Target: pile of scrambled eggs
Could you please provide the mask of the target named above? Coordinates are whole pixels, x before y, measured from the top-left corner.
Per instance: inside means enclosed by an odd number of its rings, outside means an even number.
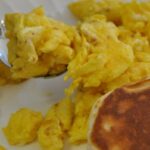
[[[82,35],[80,40],[76,42],[75,40],[75,43],[80,46],[75,48],[77,48],[77,54],[74,58],[69,64],[68,69],[67,76],[73,78],[73,82],[72,86],[78,86],[82,85],[84,89],[85,88],[90,87],[100,87],[100,88],[105,84],[107,84],[120,76],[131,66],[134,61],[134,54],[132,49],[130,45],[125,44],[125,43],[118,39],[119,30],[117,28],[113,23],[109,22],[106,21],[104,17],[97,15],[96,15],[89,18],[82,23],[78,25],[80,35]]]
[[[100,89],[104,92],[106,92],[128,83],[137,81],[146,78],[150,77],[150,36],[149,32],[150,18],[150,2],[139,2],[135,0],[128,3],[125,3],[120,0],[105,0],[101,1],[91,0],[80,0],[80,1],[72,3],[69,7],[72,12],[77,18],[81,19],[83,23],[79,26],[81,35],[84,40],[80,40],[84,48],[80,49],[75,57],[69,64],[67,76],[72,77],[74,81],[69,90],[70,94],[76,87],[82,86],[84,88],[90,87],[94,88],[95,87]],[[99,18],[99,20],[94,17],[100,15],[107,20],[103,23]],[[78,62],[81,65],[74,65]]]
[[[7,126],[3,130],[6,137],[8,141],[11,145],[15,145],[19,144],[22,145],[30,143],[35,140],[35,139],[37,136],[37,131],[39,128],[43,119],[42,114],[39,112],[35,112],[31,110],[26,108],[25,108],[20,109],[20,110],[13,114],[12,115]]]
[[[10,14],[6,14],[5,18],[6,28],[6,36],[9,40],[8,45],[8,55],[9,61],[12,66],[11,69],[13,79],[27,79],[33,77],[39,76],[54,75],[58,74],[66,70],[67,65],[74,56],[74,50],[71,45],[74,38],[74,32],[75,32],[74,28],[63,23],[52,19],[45,16],[44,9],[41,7],[35,9],[31,12],[26,14],[16,13]]]
[[[27,132],[28,126],[24,126],[24,131],[21,137],[18,132],[12,132],[19,128],[22,134],[20,127],[22,124],[18,116],[20,116],[20,111],[15,114],[15,119],[10,119],[9,123],[5,130],[4,130],[10,144],[27,143],[35,139],[30,140],[30,136],[37,137],[39,143],[44,150],[63,150],[65,138],[72,144],[79,144],[85,142],[87,139],[88,125],[88,120],[91,109],[96,100],[103,94],[107,92],[123,85],[150,77],[150,34],[149,30],[150,24],[150,2],[140,2],[133,0],[129,3],[125,3],[120,0],[104,0],[100,1],[94,0],[80,0],[69,5],[71,12],[81,21],[74,27],[69,26],[44,16],[43,9],[39,8],[34,10],[28,14],[12,14],[6,15],[7,36],[10,40],[8,45],[9,49],[9,58],[10,62],[13,66],[11,71],[14,78],[29,78],[33,76],[39,76],[47,74],[55,74],[60,72],[65,69],[68,64],[67,73],[65,79],[71,78],[73,79],[72,83],[68,89],[66,89],[66,97],[58,103],[51,107],[38,129],[34,132]],[[24,115],[30,118],[30,114],[26,115],[27,112],[21,114],[22,118]],[[30,125],[34,127],[34,119],[30,121]],[[29,138],[23,138],[25,134]],[[18,141],[13,142],[13,138]],[[74,93],[73,98],[70,96]]]

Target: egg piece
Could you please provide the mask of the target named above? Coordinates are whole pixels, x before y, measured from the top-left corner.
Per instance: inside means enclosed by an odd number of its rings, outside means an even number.
[[[120,14],[122,7],[121,7],[123,2],[120,0],[103,0],[99,1],[95,0],[80,0],[73,2],[69,4],[69,8],[70,10],[78,19],[83,20],[92,16],[96,14],[100,14],[104,15],[110,20],[116,23],[120,23]]]
[[[91,92],[91,90],[86,90],[88,91],[78,91],[74,99],[75,107],[74,117],[72,126],[70,130],[69,131],[69,142],[73,144],[80,144],[84,142],[86,142],[87,138],[88,129],[88,125],[89,115],[92,107],[96,100],[100,97],[100,93]]]
[[[76,84],[76,88],[82,86],[83,88],[92,87],[98,87],[103,85],[103,83],[108,83],[118,77],[122,74],[130,67],[134,60],[134,55],[132,47],[129,45],[124,43],[118,39],[119,32],[116,26],[112,23],[108,22],[100,16],[96,15],[79,24],[78,29],[81,36],[81,40],[79,42],[74,41],[75,46],[76,45],[80,45],[81,46],[76,46],[77,48],[77,53],[75,57],[70,62],[68,67],[67,78],[71,77],[73,80],[73,84]]]
[[[72,127],[69,133],[69,142],[72,144],[81,144],[86,142],[87,141],[88,125],[88,117],[87,115],[83,116],[85,115],[81,116],[77,116],[74,120]]]
[[[134,64],[130,67],[129,68],[126,72],[119,77],[109,83],[110,84],[105,85],[105,92],[107,92],[115,89],[124,85],[129,84],[133,82],[135,82],[146,79],[150,77],[150,63],[148,62],[134,62],[136,63],[132,63]]]
[[[68,131],[70,128],[72,123],[72,119],[74,115],[74,108],[73,104],[71,100],[66,98],[66,99],[60,101],[57,106],[56,109],[56,114],[60,121],[63,131]]]
[[[68,130],[70,129],[72,123],[73,113],[73,104],[70,99],[64,99],[59,102],[51,107],[50,108],[47,113],[45,118],[38,132],[38,141],[40,144],[43,150],[62,150],[64,146],[64,139]]]
[[[38,140],[43,150],[62,150],[64,145],[63,140],[63,132],[60,125],[59,119],[55,118],[52,119],[48,120],[46,120],[44,121],[38,132]]]
[[[123,26],[120,26],[119,28],[120,32],[119,35],[119,39],[123,41],[125,43],[131,46],[133,50],[134,54],[135,57],[134,62],[127,70],[125,73],[124,73],[119,77],[107,84],[105,88],[106,91],[109,91],[126,84],[128,84],[132,82],[137,82],[138,80],[142,80],[150,77],[150,49],[149,41],[147,36],[143,36],[139,33],[134,33],[130,30]]]
[[[4,85],[4,84],[12,82],[10,69],[0,61],[0,85]]]
[[[0,150],[7,150],[2,146],[0,145]]]
[[[66,67],[71,59],[72,59],[74,55],[74,51],[72,47],[72,41],[74,38],[74,34],[76,31],[74,27],[52,19],[47,17],[46,16],[42,7],[39,7],[26,14],[20,13],[5,14],[6,32],[6,36],[9,40],[8,45],[8,55],[9,61],[12,66],[11,69],[13,79],[30,79],[28,78],[39,76],[54,75],[58,74],[66,70]]]
[[[99,10],[99,7],[97,7],[96,0],[79,0],[81,1],[77,1],[69,4],[69,8],[74,15],[78,18],[81,19],[81,20],[94,14]]]
[[[0,85],[3,85],[7,83],[9,79],[8,73],[10,73],[9,69],[1,62],[0,63]],[[6,75],[8,76],[5,76]]]
[[[37,135],[37,131],[39,128],[43,119],[42,114],[38,112],[35,112],[29,109],[25,108],[22,108],[19,110],[10,117],[8,124],[3,130],[4,134],[7,139],[9,143],[9,144],[14,145],[20,144],[22,145],[27,144],[32,142],[36,139]]]

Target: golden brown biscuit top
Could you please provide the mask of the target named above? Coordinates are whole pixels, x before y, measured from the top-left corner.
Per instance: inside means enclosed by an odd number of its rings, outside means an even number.
[[[96,146],[97,149],[102,150],[150,150],[150,88],[144,89],[141,90],[142,91],[135,89],[137,88],[136,86],[132,86],[128,87],[122,88],[116,90],[109,95],[105,100],[102,106],[99,110],[95,121],[91,135],[91,139],[92,143]],[[140,89],[141,84],[135,84],[137,85],[139,89]]]

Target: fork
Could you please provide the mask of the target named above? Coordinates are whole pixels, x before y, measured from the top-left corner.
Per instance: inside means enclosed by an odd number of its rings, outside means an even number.
[[[5,24],[4,20],[0,20],[0,61],[6,65],[6,66],[10,67],[11,65],[9,63],[7,55],[8,55],[7,42],[8,42],[6,38],[5,37]]]

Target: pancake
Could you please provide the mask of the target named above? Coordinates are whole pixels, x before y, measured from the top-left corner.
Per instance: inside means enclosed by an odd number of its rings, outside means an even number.
[[[90,119],[90,127],[88,141],[89,139],[89,149],[92,150],[150,150],[150,80],[147,80],[131,85],[119,88],[105,95],[97,101],[91,112]]]

